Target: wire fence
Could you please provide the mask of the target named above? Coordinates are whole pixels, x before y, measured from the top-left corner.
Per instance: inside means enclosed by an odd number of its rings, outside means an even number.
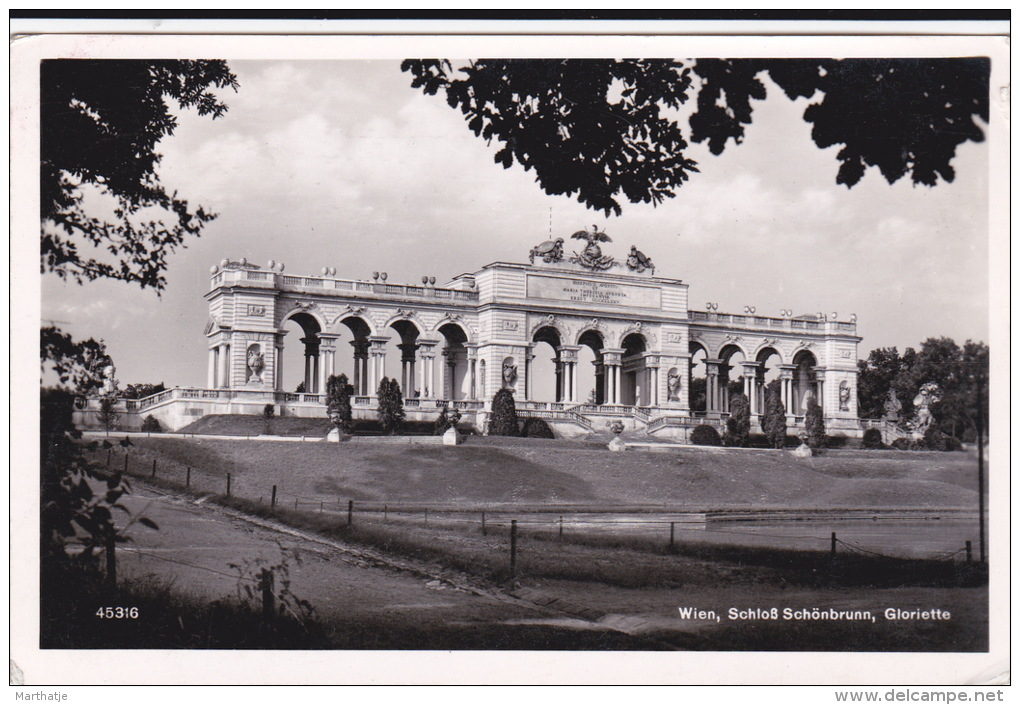
[[[540,507],[518,508],[467,508],[457,503],[431,503],[364,501],[337,497],[311,496],[283,491],[283,484],[254,484],[244,475],[239,483],[232,472],[223,473],[160,458],[131,457],[130,447],[117,443],[92,451],[92,458],[106,463],[106,468],[196,493],[225,495],[277,509],[317,514],[334,519],[338,525],[388,524],[395,527],[468,532],[478,531],[482,536],[497,532],[520,531],[565,539],[604,538],[661,541],[674,550],[678,541],[763,546],[794,550],[842,552],[892,559],[912,558],[944,561],[973,560],[968,532],[977,531],[976,520],[960,518],[927,522],[928,515],[908,512],[880,512],[881,516],[852,513],[843,519],[821,516],[785,520],[781,514],[718,521],[703,513],[652,509],[617,510]],[[915,529],[917,544],[942,543],[938,550],[918,551],[904,534],[904,527]],[[830,529],[838,525],[840,535],[835,531],[816,534],[802,528]],[[869,545],[861,546],[861,537],[871,537]]]

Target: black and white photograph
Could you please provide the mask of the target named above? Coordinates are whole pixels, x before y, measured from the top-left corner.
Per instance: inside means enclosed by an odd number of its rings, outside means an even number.
[[[684,33],[668,23],[609,31],[582,22],[566,31],[275,33],[25,33],[11,43],[12,365],[12,685],[404,684],[973,685],[982,695],[1009,681],[1008,28],[934,36]],[[39,394],[33,378],[35,326],[40,326]]]

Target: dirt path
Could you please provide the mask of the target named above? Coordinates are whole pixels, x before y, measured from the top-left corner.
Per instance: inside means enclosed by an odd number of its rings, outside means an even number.
[[[627,624],[601,623],[506,595],[500,591],[471,584],[467,578],[436,566],[416,565],[306,536],[284,527],[272,528],[267,522],[242,518],[226,508],[137,486],[126,503],[133,517],[148,516],[161,527],[155,532],[136,523],[128,530],[134,542],[118,550],[118,572],[121,579],[151,576],[173,581],[176,590],[211,600],[237,594],[239,573],[232,566],[278,565],[285,553],[300,555],[300,565],[292,557],[288,561],[293,593],[313,604],[320,617],[331,625],[337,648],[438,649],[556,649],[643,650],[664,648],[662,644],[625,633]]]

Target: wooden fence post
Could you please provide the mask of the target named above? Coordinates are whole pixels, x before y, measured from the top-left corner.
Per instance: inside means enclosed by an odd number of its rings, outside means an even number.
[[[229,497],[231,493],[231,474],[227,472],[226,481],[226,496]]]
[[[186,487],[190,487],[191,470],[191,466],[187,466],[186,475]]]
[[[675,522],[670,522],[670,533],[669,548],[670,552],[675,552]]]
[[[353,515],[354,501],[349,499],[348,508],[347,526],[351,527],[353,523]]]
[[[836,556],[836,549],[837,543],[836,532],[831,532],[831,556],[834,557]]]
[[[966,561],[968,564],[972,562],[972,542],[968,540],[965,545],[966,553]]]
[[[481,527],[483,536],[487,535],[486,524],[486,519],[484,510],[481,514]]]
[[[271,508],[274,509],[276,508],[277,484],[272,486],[271,503]]]
[[[156,476],[157,465],[157,461],[154,457],[153,461],[152,470],[152,477],[155,478]]]
[[[124,471],[123,469],[124,474],[127,474],[128,470],[129,453],[125,450],[124,463]]]
[[[272,570],[263,568],[261,573],[262,603],[262,614],[264,624],[269,628],[272,624],[275,612],[274,578]]]
[[[115,587],[117,583],[116,554],[116,539],[115,535],[111,533],[106,538],[106,552],[107,574],[107,582],[111,587]]]
[[[510,575],[511,579],[515,579],[516,573],[517,536],[517,520],[515,519],[511,521],[511,531],[510,535],[511,539],[510,564]]]
[[[559,539],[562,540],[563,536],[563,531],[564,527],[563,516],[561,515],[559,519]]]

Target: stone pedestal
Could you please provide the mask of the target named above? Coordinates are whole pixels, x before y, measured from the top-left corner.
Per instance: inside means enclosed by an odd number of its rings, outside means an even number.
[[[443,435],[443,445],[450,446],[462,445],[463,439],[455,427],[450,427]]]
[[[801,458],[808,458],[813,456],[813,453],[810,447],[806,444],[802,443],[796,450],[790,451],[791,455]]]
[[[618,437],[614,437],[608,445],[608,449],[615,452],[626,451],[626,444]]]

